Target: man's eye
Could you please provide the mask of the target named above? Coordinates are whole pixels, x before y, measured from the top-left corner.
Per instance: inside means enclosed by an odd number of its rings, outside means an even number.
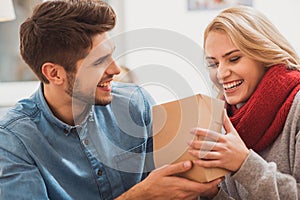
[[[94,66],[97,66],[105,63],[109,61],[110,59],[110,55],[108,55],[103,57],[102,57],[98,59],[98,60],[93,63]]]
[[[231,57],[230,62],[237,62],[240,58],[240,56],[237,56],[232,58]]]
[[[105,61],[105,59],[101,59],[99,60],[93,64],[95,65],[93,66],[96,66],[104,63]]]

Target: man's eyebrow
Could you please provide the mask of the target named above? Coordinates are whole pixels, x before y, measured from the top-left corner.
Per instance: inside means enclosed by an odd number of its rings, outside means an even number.
[[[116,47],[114,45],[112,52],[106,55],[99,58],[95,61],[93,63],[94,67],[95,66],[104,62],[107,58],[111,57],[112,53],[114,52]]]
[[[228,56],[232,54],[233,53],[241,51],[237,49],[236,49],[234,50],[233,50],[227,53],[222,56],[223,58]],[[214,60],[217,58],[214,57],[206,56],[205,59],[210,59]]]

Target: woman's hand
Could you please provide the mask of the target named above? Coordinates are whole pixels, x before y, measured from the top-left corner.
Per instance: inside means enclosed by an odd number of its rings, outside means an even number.
[[[249,153],[249,150],[246,146],[233,126],[230,120],[225,111],[224,122],[225,135],[207,129],[197,128],[193,129],[192,133],[205,139],[203,140],[195,140],[190,142],[191,151],[188,152],[198,159],[194,160],[194,163],[202,167],[218,167],[227,169],[233,172],[235,172],[239,169]]]

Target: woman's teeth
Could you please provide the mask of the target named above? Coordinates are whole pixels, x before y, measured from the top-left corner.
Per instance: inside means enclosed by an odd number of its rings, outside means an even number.
[[[238,80],[240,81],[236,81],[229,83],[223,84],[223,88],[226,90],[231,89],[237,87],[243,83],[243,80]]]

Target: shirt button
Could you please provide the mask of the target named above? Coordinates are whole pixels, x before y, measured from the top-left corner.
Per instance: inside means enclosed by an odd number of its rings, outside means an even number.
[[[92,122],[94,121],[94,119],[91,115],[91,117],[89,117],[89,121]]]
[[[89,144],[89,140],[87,139],[85,139],[84,142],[85,145],[88,145]]]
[[[102,171],[100,170],[98,170],[97,175],[100,176],[102,175]]]

